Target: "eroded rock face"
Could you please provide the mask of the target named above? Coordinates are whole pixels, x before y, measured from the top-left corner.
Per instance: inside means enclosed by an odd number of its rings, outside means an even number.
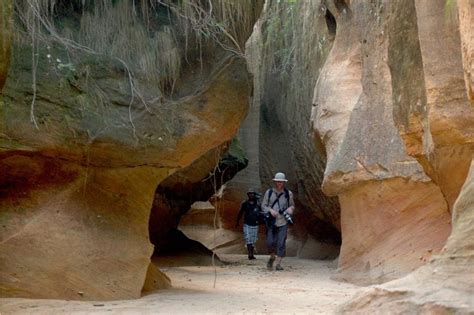
[[[439,207],[445,203],[439,188],[431,183],[415,182],[399,178],[395,178],[380,182],[369,182],[339,195],[341,206],[343,210],[342,222],[343,243],[339,260],[339,272],[334,278],[364,285],[399,278],[423,264],[443,245],[449,234],[449,228],[450,223],[446,207]]]
[[[133,104],[129,106],[131,98],[128,81],[123,76],[123,69],[116,62],[106,59],[96,63],[92,60],[85,60],[77,66],[73,78],[54,71],[55,65],[48,65],[47,60],[40,64],[37,75],[37,98],[34,108],[34,114],[39,130],[30,121],[31,75],[23,69],[28,69],[28,60],[22,52],[15,50],[16,57],[13,61],[10,74],[11,79],[4,88],[3,95],[5,104],[2,111],[2,147],[6,148],[41,151],[43,155],[57,156],[89,165],[111,167],[127,167],[139,165],[151,165],[162,168],[178,168],[189,165],[197,157],[218,146],[232,138],[246,112],[245,107],[229,106],[236,103],[245,104],[247,92],[247,73],[243,70],[244,62],[230,58],[201,86],[201,93],[172,102],[149,102],[146,109],[139,99],[134,99]],[[103,96],[104,106],[95,106],[91,89]],[[219,130],[221,138],[215,138],[215,133]],[[61,104],[72,104],[58,109]],[[233,87],[233,91],[227,91],[228,87]],[[182,153],[176,154],[175,148]]]
[[[433,170],[427,172],[438,184],[446,197],[451,210],[465,179],[473,152],[474,130],[474,113],[472,105],[472,93],[465,88],[473,83],[464,80],[468,78],[466,69],[468,64],[472,65],[472,58],[463,57],[462,50],[472,42],[472,26],[472,20],[458,20],[457,5],[445,7],[441,1],[435,5],[420,1],[415,1],[418,16],[426,16],[426,19],[419,19],[418,24],[420,47],[423,57],[423,72],[426,89],[426,105],[428,109],[426,118],[429,129],[424,131],[424,148],[429,147],[423,151],[424,158],[428,160]],[[462,3],[459,8],[472,13],[472,3],[469,11]],[[439,24],[443,22],[443,29],[437,30]]]
[[[2,221],[0,253],[0,288],[2,296],[14,296],[44,298],[97,299],[132,298],[140,295],[153,248],[149,243],[147,233],[148,213],[156,183],[168,175],[166,169],[159,169],[147,166],[134,168],[103,168],[82,166],[75,163],[61,161],[36,154],[10,151],[2,154],[0,167],[2,175],[1,186],[1,197]]]
[[[187,223],[182,221],[182,215],[186,214],[194,202],[209,200],[213,195],[217,193],[223,184],[231,179],[235,174],[246,166],[248,161],[238,141],[234,139],[230,142],[222,144],[216,148],[210,150],[188,166],[176,172],[161,183],[158,187],[156,192],[153,206],[150,217],[150,240],[155,246],[155,253],[159,255],[163,252],[168,252],[172,250],[173,246],[182,247],[182,245],[173,243],[166,235],[171,231],[177,228],[179,223],[181,227]],[[213,234],[213,226],[208,226],[207,222],[202,222],[203,226],[207,233]],[[206,240],[202,239],[196,235],[188,235],[185,230],[186,234],[194,240],[202,242],[207,246]],[[198,212],[204,210],[199,208]],[[198,221],[195,225],[199,225]]]
[[[441,4],[424,4],[407,1],[400,3],[384,1],[378,3],[352,2],[334,16],[337,23],[335,42],[319,77],[315,90],[312,118],[315,130],[327,149],[328,159],[323,186],[325,193],[340,195],[343,241],[340,260],[340,278],[361,283],[381,282],[396,278],[423,264],[427,257],[441,249],[450,231],[450,206],[458,191],[447,186],[459,188],[459,182],[465,176],[467,152],[460,154],[463,149],[457,148],[451,156],[459,162],[438,160],[438,169],[450,165],[458,165],[457,173],[451,173],[451,180],[442,179],[442,172],[437,171],[437,177],[432,176],[432,170],[420,156],[432,149],[437,134],[448,137],[444,132],[435,132],[434,128],[447,130],[449,123],[429,119],[437,116],[436,109],[430,106],[430,97],[445,94],[429,84],[448,76],[444,70],[443,56],[458,56],[460,46],[454,42],[446,47],[432,40],[437,27],[423,24],[435,23],[432,14],[423,15],[419,10],[436,10]],[[456,123],[465,132],[469,132],[469,113],[460,108],[455,112],[468,114]],[[450,51],[441,53],[424,47],[428,43]],[[458,72],[463,68],[458,64],[452,64],[448,72]],[[464,109],[468,103],[454,96]],[[428,73],[429,63],[434,66]],[[452,108],[445,103],[440,107]],[[328,10],[339,10],[330,6]],[[431,133],[424,133],[430,127]],[[447,30],[453,39],[452,31]]]
[[[137,75],[131,82],[124,63],[106,56],[79,51],[68,52],[58,44],[39,46],[34,91],[32,85],[31,46],[19,40],[15,45],[8,79],[2,93],[3,102],[0,111],[0,203],[1,214],[0,243],[0,292],[1,296],[73,299],[119,299],[139,297],[146,281],[145,291],[161,286],[169,286],[169,280],[150,266],[150,259],[153,249],[148,236],[148,220],[157,185],[174,172],[186,167],[205,153],[231,140],[247,111],[249,90],[244,62],[221,52],[216,53],[205,80],[194,81],[191,69],[185,69],[183,75],[194,83],[190,85],[181,84],[174,98],[167,97],[157,86]]]
[[[133,156],[140,156],[136,148],[125,146],[124,150],[114,150],[114,140],[98,140],[98,145],[88,144],[90,151],[82,155],[90,164],[83,165],[81,159],[75,160],[68,150],[75,139],[61,141],[49,139],[50,145],[34,143],[27,135],[43,142],[50,134],[46,128],[35,132],[27,121],[21,120],[22,114],[17,102],[6,101],[4,132],[12,140],[4,139],[6,156],[0,163],[6,168],[22,172],[23,181],[30,182],[28,173],[32,172],[30,162],[11,166],[12,145],[24,149],[23,143],[28,143],[26,151],[40,159],[55,159],[59,165],[75,165],[77,176],[68,185],[70,189],[64,189],[65,184],[52,182],[54,189],[47,190],[33,182],[32,195],[21,199],[9,196],[15,191],[24,191],[23,185],[12,185],[12,176],[1,177],[6,191],[2,199],[15,205],[2,207],[4,235],[0,251],[6,259],[2,259],[2,295],[6,296],[103,299],[139,297],[153,249],[148,240],[148,217],[155,190],[159,182],[171,174],[180,164],[184,166],[194,156],[198,156],[203,149],[226,138],[225,133],[232,137],[232,131],[218,128],[215,124],[236,130],[240,120],[245,115],[247,91],[245,81],[242,77],[235,78],[236,68],[230,67],[219,76],[215,85],[197,98],[202,108],[194,109],[194,101],[188,101],[188,110],[181,109],[184,116],[192,117],[201,128],[181,134],[182,138],[171,140],[177,145],[161,149],[155,148],[156,162],[152,153],[145,154],[133,162]],[[30,238],[44,240],[53,239],[45,243],[43,248],[21,237],[25,229]],[[88,224],[86,218],[91,217],[108,222],[104,228]],[[66,217],[67,224],[58,219],[50,220],[48,213],[56,210]],[[89,265],[95,265],[98,270],[102,270],[109,281],[96,282],[97,272]],[[26,223],[35,219],[39,209],[45,221],[39,221],[40,226]],[[34,167],[45,176],[51,171],[47,165],[40,165]],[[39,249],[32,262],[23,258],[34,249]],[[125,236],[121,224],[131,229],[130,241]],[[128,258],[128,270],[116,262]],[[64,274],[58,274],[56,270],[64,270],[72,280],[64,281]],[[231,90],[241,95],[235,104]],[[80,152],[80,145],[71,148],[71,153]],[[80,232],[76,235],[70,231],[75,225]],[[13,128],[15,123],[23,125],[24,130]],[[73,245],[78,243],[85,247],[84,252]],[[178,128],[194,128],[189,125],[177,125]],[[70,256],[70,260],[59,260],[63,255]],[[67,194],[58,196],[58,190],[64,190]],[[40,228],[46,224],[50,227],[50,231]],[[28,225],[17,225],[17,219]],[[230,112],[224,113],[225,102]],[[5,95],[7,100],[9,88],[7,84]],[[74,291],[80,286],[81,295]],[[163,111],[162,116],[174,113]],[[199,143],[197,138],[207,140]],[[64,133],[55,133],[63,138]],[[43,198],[35,202],[30,199]],[[53,107],[55,102],[46,104]],[[53,250],[55,255],[47,254]],[[136,152],[129,155],[127,151]],[[57,260],[62,261],[58,267]],[[204,103],[198,99],[206,99]]]
[[[473,199],[474,168],[473,157],[473,138],[474,115],[471,72],[472,66],[472,4],[462,1],[448,5],[441,1],[435,3],[423,1],[405,1],[407,5],[416,8],[418,21],[405,30],[416,36],[405,38],[404,45],[410,46],[419,41],[422,54],[423,66],[418,74],[418,81],[424,81],[426,91],[412,86],[398,86],[400,97],[407,101],[397,104],[397,111],[404,114],[398,120],[400,132],[408,146],[413,148],[409,152],[418,159],[428,174],[439,186],[450,207],[452,216],[452,231],[443,250],[426,264],[403,278],[366,290],[340,310],[344,312],[353,312],[365,313],[376,310],[380,312],[388,311],[398,313],[474,313],[473,294],[473,237],[472,225],[474,208]],[[417,58],[412,54],[405,54],[398,60],[402,72],[410,72],[409,68]],[[413,95],[422,95],[418,101],[414,101]]]
[[[468,0],[461,0],[457,2],[459,18],[459,28],[461,40],[462,52],[463,64],[465,79],[466,89],[468,93],[468,97],[472,105],[474,98],[474,80],[473,76],[474,42],[472,29],[473,23],[473,10],[472,3]]]
[[[473,249],[474,239],[474,159],[468,176],[453,209],[453,230],[442,253],[431,259],[429,263],[403,278],[378,286],[368,289],[360,294],[351,302],[341,308],[341,312],[364,314],[374,312],[388,312],[400,314],[409,313],[461,313],[470,314],[474,312],[474,302],[472,298],[474,291],[473,281],[474,273],[472,266],[474,262],[474,253]]]

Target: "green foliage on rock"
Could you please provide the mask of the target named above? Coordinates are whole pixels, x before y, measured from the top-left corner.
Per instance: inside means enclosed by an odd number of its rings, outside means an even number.
[[[235,163],[245,166],[248,164],[248,160],[246,157],[245,151],[237,138],[233,138],[229,146],[228,152],[222,157],[221,162],[222,163],[224,164]]]

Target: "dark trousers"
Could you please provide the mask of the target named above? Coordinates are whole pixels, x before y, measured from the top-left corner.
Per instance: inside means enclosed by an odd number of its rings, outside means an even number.
[[[266,241],[268,250],[270,254],[276,252],[277,257],[285,257],[286,249],[286,241],[287,237],[288,225],[285,225],[280,227],[272,227],[267,229]]]

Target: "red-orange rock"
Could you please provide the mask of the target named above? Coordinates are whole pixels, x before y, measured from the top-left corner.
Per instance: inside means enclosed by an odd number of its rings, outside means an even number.
[[[105,57],[98,57],[100,62],[83,59],[76,66],[77,75],[69,78],[57,77],[48,64],[40,63],[37,74],[37,98],[35,112],[39,130],[30,121],[31,87],[31,65],[22,53],[29,52],[27,47],[14,56],[7,82],[3,90],[3,104],[0,108],[0,184],[1,188],[0,207],[2,215],[0,219],[0,292],[1,296],[76,299],[99,299],[108,300],[140,297],[153,251],[148,235],[148,222],[156,186],[176,170],[187,166],[206,152],[231,140],[247,110],[248,87],[245,66],[241,60],[224,57],[205,82],[199,81],[193,95],[177,100],[163,103],[159,100],[149,101],[147,110],[138,98],[129,106],[131,95],[127,78],[123,74],[123,65]],[[92,81],[102,98],[103,107],[93,101],[95,93],[89,95]],[[154,283],[166,285],[166,279],[154,273]],[[152,93],[152,87],[142,82],[145,87]]]
[[[343,243],[339,260],[339,272],[334,278],[364,284],[379,283],[398,278],[410,272],[430,258],[433,252],[438,252],[443,246],[450,232],[450,223],[447,206],[437,186],[430,182],[425,183],[413,182],[399,178],[377,182],[369,182],[339,195],[340,200],[343,211],[342,222]]]
[[[453,230],[442,253],[433,257],[428,263],[407,276],[403,278],[372,288],[360,293],[356,298],[341,308],[340,312],[363,314],[375,312],[388,312],[397,314],[414,313],[455,313],[470,314],[474,312],[474,288],[473,284],[474,274],[474,252],[473,248],[474,240],[474,160],[471,164],[469,175],[453,208]]]
[[[0,291],[2,296],[17,296],[34,298],[102,299],[131,298],[140,296],[153,247],[148,243],[148,215],[155,187],[160,180],[168,175],[168,169],[158,169],[148,166],[132,168],[111,168],[89,167],[23,152],[1,154],[0,163],[1,175],[0,184],[1,189],[0,204],[2,211],[0,235]]]
[[[312,119],[316,133],[326,148],[328,159],[323,185],[325,193],[339,196],[341,207],[342,248],[339,262],[340,278],[361,283],[380,282],[395,278],[405,274],[424,262],[417,259],[431,249],[435,252],[442,247],[450,231],[448,204],[443,190],[438,187],[438,183],[427,175],[422,163],[410,155],[422,152],[423,118],[424,113],[420,108],[425,96],[425,89],[419,69],[422,69],[422,50],[413,40],[417,39],[416,26],[421,17],[415,15],[415,5],[409,1],[402,4],[387,1],[382,3],[352,2],[343,8],[337,5],[328,7],[335,17],[337,28],[334,44],[319,77],[315,90]],[[410,128],[399,129],[400,125],[408,126],[410,122]]]
[[[215,148],[210,150],[185,168],[181,169],[177,171],[160,183],[156,191],[154,202],[150,217],[150,240],[155,246],[155,253],[161,255],[161,252],[171,250],[170,246],[181,246],[181,244],[171,244],[166,235],[173,229],[177,228],[179,222],[180,226],[186,225],[186,218],[190,216],[195,216],[188,213],[193,203],[210,199],[221,187],[225,183],[247,164],[247,160],[238,142],[235,139],[229,143],[225,143]],[[212,229],[208,225],[208,214],[202,209],[198,209],[195,214],[197,217],[191,224],[199,225],[201,224],[210,231]],[[203,241],[202,239],[190,237],[197,241]],[[182,215],[186,213],[187,214],[183,219]],[[204,220],[200,223],[198,218]],[[211,215],[211,221],[213,221],[213,215]]]
[[[473,6],[469,1],[446,2],[442,1],[431,2],[420,0],[404,2],[417,10],[417,24],[410,29],[416,36],[404,41],[409,45],[419,41],[423,64],[418,74],[423,74],[420,82],[426,82],[422,86],[422,97],[426,92],[426,100],[421,99],[421,107],[406,107],[403,111],[405,117],[417,117],[420,128],[409,124],[410,120],[398,121],[402,138],[407,130],[416,130],[416,137],[419,148],[411,152],[423,166],[426,172],[440,188],[452,213],[452,231],[442,252],[432,257],[428,263],[405,277],[365,291],[341,309],[342,312],[357,313],[383,312],[402,313],[474,313],[474,274],[472,266],[474,259],[473,247],[474,193],[474,163],[472,159],[474,152],[474,114],[472,90],[472,39],[473,33],[472,22]],[[411,87],[406,85],[399,89],[402,98],[416,94]],[[399,59],[406,72],[410,64],[410,53]]]

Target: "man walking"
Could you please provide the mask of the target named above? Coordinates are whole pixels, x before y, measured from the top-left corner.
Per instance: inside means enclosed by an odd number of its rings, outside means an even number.
[[[273,181],[274,181],[275,187],[267,190],[262,203],[262,207],[265,214],[269,214],[271,219],[273,219],[271,224],[267,224],[267,246],[270,256],[267,267],[270,271],[273,267],[273,263],[276,261],[276,270],[280,271],[284,269],[281,265],[282,260],[286,252],[286,242],[288,227],[288,223],[293,224],[291,216],[294,211],[294,202],[292,192],[285,188],[285,184],[287,180],[284,173],[279,172],[275,174]]]
[[[242,215],[244,215],[244,220],[243,231],[246,244],[248,252],[248,259],[250,260],[257,259],[254,255],[254,251],[256,240],[257,242],[258,230],[259,218],[261,210],[260,206],[258,203],[258,196],[257,192],[253,189],[249,189],[247,193],[248,199],[242,203],[239,213],[237,218],[236,227],[238,227]]]

